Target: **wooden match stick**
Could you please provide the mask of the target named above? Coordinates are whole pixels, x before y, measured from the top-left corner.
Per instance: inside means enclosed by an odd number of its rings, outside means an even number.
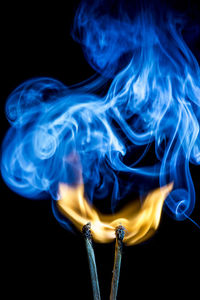
[[[121,225],[119,225],[116,229],[116,239],[115,250],[115,254],[114,263],[112,280],[111,287],[110,300],[116,300],[117,296],[119,280],[121,263],[123,246],[123,240],[125,233],[125,228]]]
[[[82,231],[85,241],[85,243],[87,251],[88,258],[90,271],[92,284],[93,292],[93,296],[94,300],[99,300],[101,299],[100,294],[99,283],[98,279],[97,270],[94,252],[92,244],[92,240],[91,227],[91,223],[87,223],[87,224],[83,226]]]

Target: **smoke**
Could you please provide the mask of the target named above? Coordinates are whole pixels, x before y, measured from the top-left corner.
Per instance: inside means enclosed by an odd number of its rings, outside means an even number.
[[[87,61],[99,74],[99,79],[83,84],[78,87],[67,87],[60,82],[50,78],[37,78],[26,81],[9,96],[6,105],[6,114],[11,126],[6,135],[2,144],[1,165],[2,176],[9,187],[19,194],[29,198],[43,198],[49,193],[53,199],[57,198],[59,182],[74,183],[77,179],[72,170],[81,167],[84,182],[89,200],[111,197],[111,209],[115,210],[116,204],[135,191],[142,194],[159,184],[161,186],[174,181],[174,189],[165,202],[168,212],[177,219],[184,219],[192,213],[195,203],[195,191],[188,163],[200,164],[200,71],[198,63],[183,37],[185,22],[183,16],[164,10],[157,11],[149,7],[139,9],[129,3],[124,4],[120,2],[116,9],[111,1],[105,5],[105,1],[83,1],[77,11],[72,33],[75,40],[81,44]],[[111,82],[108,89],[100,93],[105,80]],[[70,158],[75,152],[79,156],[79,163]]]

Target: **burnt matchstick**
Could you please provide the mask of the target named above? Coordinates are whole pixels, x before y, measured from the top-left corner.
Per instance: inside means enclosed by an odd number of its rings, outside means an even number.
[[[91,224],[90,222],[88,223],[82,227],[82,231],[85,241],[86,248],[88,257],[90,271],[92,284],[93,292],[93,296],[94,300],[99,300],[101,299],[100,294],[99,284],[97,270],[94,252],[92,244],[92,239],[91,228]]]
[[[123,245],[123,240],[125,233],[125,228],[121,225],[119,225],[116,229],[115,233],[116,233],[115,253],[114,263],[112,281],[111,285],[110,300],[116,300],[117,296],[118,288],[120,273],[121,264]]]

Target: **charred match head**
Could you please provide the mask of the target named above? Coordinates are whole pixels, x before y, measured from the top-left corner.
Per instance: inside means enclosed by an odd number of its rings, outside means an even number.
[[[115,231],[116,235],[116,238],[121,241],[123,241],[125,234],[125,227],[121,225],[117,226]]]
[[[92,240],[91,227],[91,223],[89,222],[82,227],[82,231],[84,238],[89,239],[91,241]]]

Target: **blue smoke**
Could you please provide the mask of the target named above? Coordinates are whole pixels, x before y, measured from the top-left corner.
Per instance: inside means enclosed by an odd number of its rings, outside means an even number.
[[[177,17],[170,12],[156,18],[150,10],[141,10],[140,14],[127,14],[121,6],[117,12],[112,12],[109,5],[106,10],[97,0],[93,6],[89,1],[83,3],[76,12],[73,36],[82,45],[85,56],[90,64],[101,76],[77,86],[67,87],[60,82],[49,78],[35,78],[23,83],[9,97],[6,104],[6,114],[11,126],[6,135],[2,145],[1,164],[2,177],[10,188],[21,195],[30,198],[44,198],[49,193],[53,199],[57,199],[58,187],[59,182],[73,183],[77,181],[75,169],[81,166],[84,184],[90,201],[111,197],[111,209],[114,210],[118,202],[135,191],[142,194],[158,184],[162,186],[170,182],[174,182],[174,189],[165,202],[168,212],[177,219],[181,220],[192,213],[195,203],[195,191],[188,163],[200,164],[200,70],[197,61],[184,40],[182,35],[184,22],[181,16]],[[109,88],[105,88],[106,79],[111,81]],[[74,158],[74,153],[78,154],[80,165]],[[153,160],[152,151],[155,157]]]

